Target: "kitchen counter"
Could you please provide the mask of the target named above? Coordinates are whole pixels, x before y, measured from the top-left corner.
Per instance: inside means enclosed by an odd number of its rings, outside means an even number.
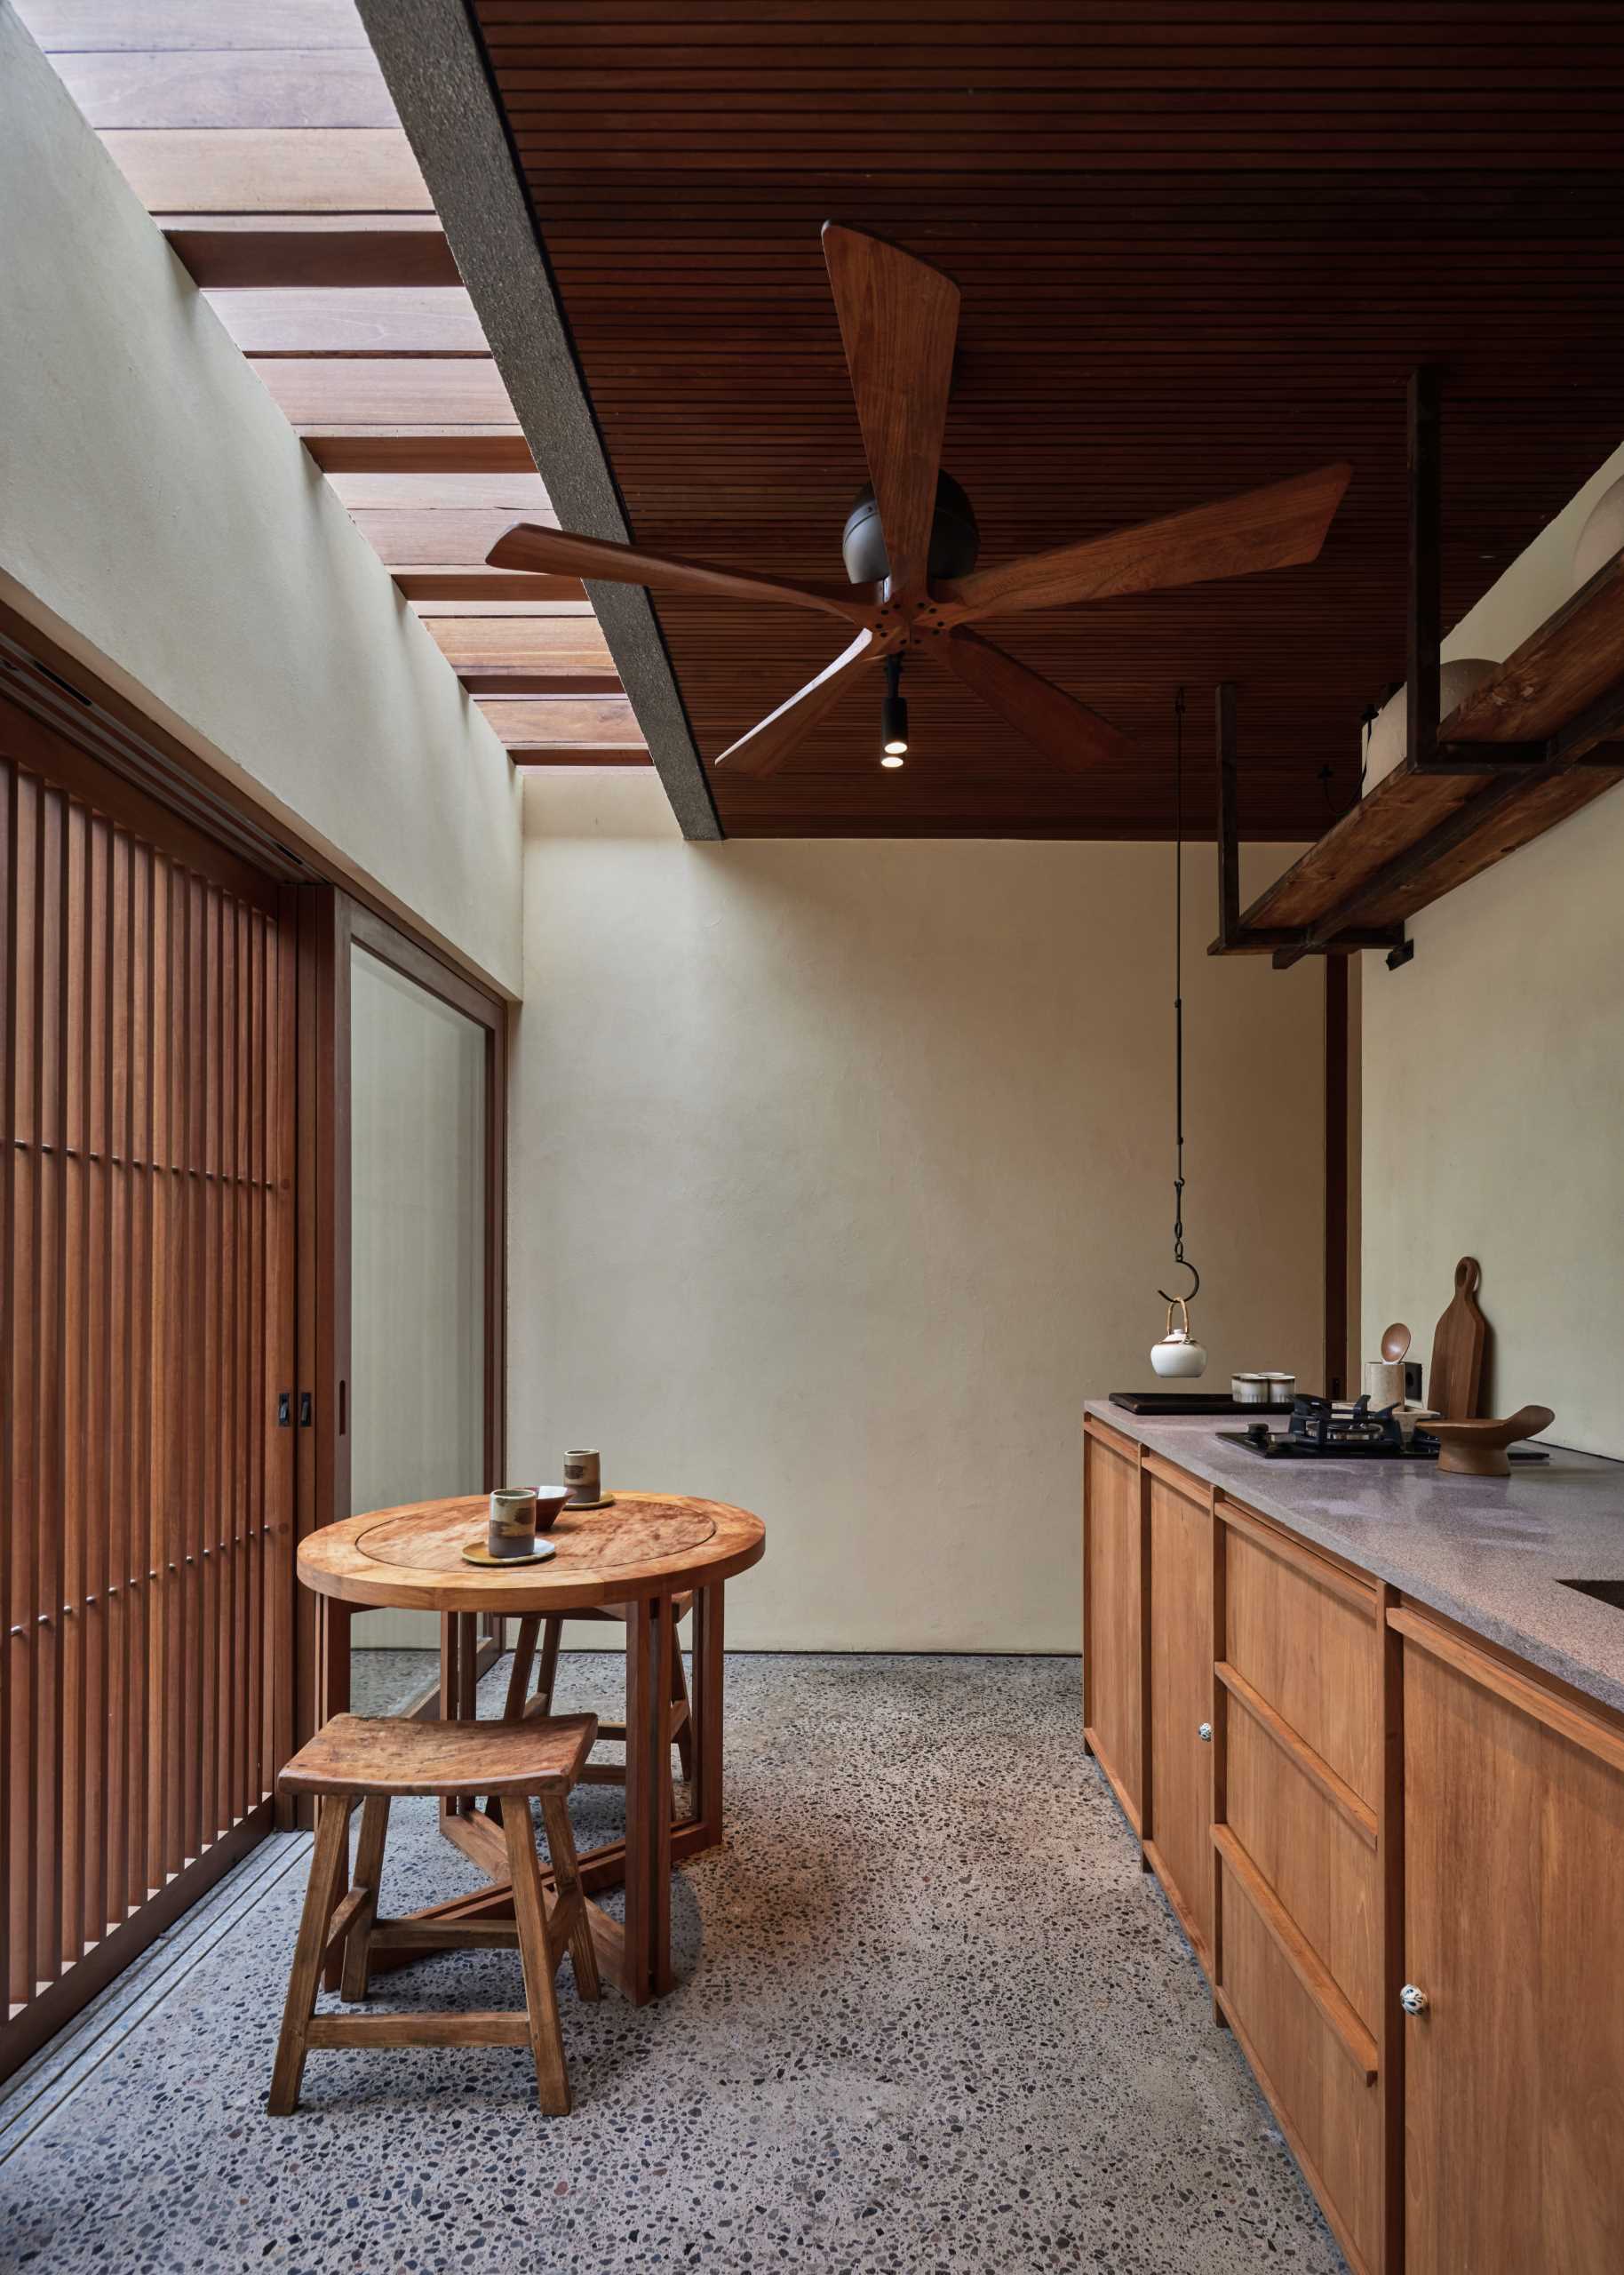
[[[1346,1460],[1272,1462],[1217,1437],[1217,1430],[1245,1428],[1246,1417],[1137,1417],[1097,1398],[1085,1410],[1113,1431],[1517,1655],[1624,1713],[1624,1611],[1558,1585],[1567,1579],[1624,1581],[1624,1464],[1552,1446],[1548,1463],[1516,1466],[1509,1480],[1441,1474],[1432,1463]]]

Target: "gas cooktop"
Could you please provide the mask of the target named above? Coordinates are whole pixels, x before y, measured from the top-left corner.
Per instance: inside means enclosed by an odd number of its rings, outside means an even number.
[[[1284,1431],[1271,1431],[1266,1422],[1255,1422],[1247,1429],[1222,1429],[1216,1433],[1228,1445],[1243,1445],[1250,1454],[1262,1454],[1265,1461],[1437,1461],[1437,1440],[1425,1429],[1413,1429],[1405,1439],[1396,1405],[1372,1407],[1367,1397],[1354,1399],[1351,1406],[1302,1396],[1292,1404],[1292,1418]],[[1538,1447],[1512,1447],[1512,1461],[1549,1461],[1550,1456]]]
[[[1421,1427],[1414,1427],[1406,1440],[1395,1407],[1373,1410],[1365,1395],[1349,1404],[1303,1394],[1294,1401],[1286,1433],[1272,1432],[1266,1421],[1255,1421],[1244,1430],[1216,1432],[1218,1437],[1271,1459],[1353,1458],[1428,1461],[1437,1459],[1440,1441]],[[1532,1448],[1512,1448],[1509,1457],[1514,1462],[1538,1462],[1549,1458],[1546,1451]]]

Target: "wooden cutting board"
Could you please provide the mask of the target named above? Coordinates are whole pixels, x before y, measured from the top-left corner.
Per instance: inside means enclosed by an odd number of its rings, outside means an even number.
[[[1465,1420],[1477,1417],[1482,1377],[1486,1324],[1475,1297],[1481,1276],[1478,1260],[1469,1257],[1461,1259],[1456,1268],[1454,1297],[1437,1323],[1432,1350],[1426,1402],[1435,1412],[1451,1420]]]

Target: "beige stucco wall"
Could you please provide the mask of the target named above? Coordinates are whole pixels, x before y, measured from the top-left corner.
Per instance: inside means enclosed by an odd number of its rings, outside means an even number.
[[[707,1493],[758,1509],[771,1528],[770,1555],[730,1596],[729,1636],[752,1646],[1075,1650],[1079,1640],[1080,1407],[1084,1394],[1148,1383],[1171,1224],[1171,848],[1133,845],[876,842],[681,843],[652,776],[594,770],[529,780],[525,805],[526,1000],[519,1021],[510,1120],[510,1467],[547,1477],[569,1445],[600,1446],[609,1481]],[[1321,1358],[1322,974],[1204,955],[1215,922],[1213,855],[1205,846],[1190,856],[1187,937],[1189,1244],[1206,1281],[1198,1313],[1219,1383],[1235,1364],[1293,1366],[1318,1386]]]
[[[1624,1211],[1619,1198],[1620,1131],[1624,1130],[1624,793],[1617,790],[1413,920],[1415,959],[1394,975],[1368,955],[1363,975],[1363,1346],[1369,1353],[1389,1320],[1408,1321],[1424,1361],[1461,1254],[1476,1254],[1483,1266],[1482,1305],[1492,1329],[1483,1410],[1500,1415],[1533,1401],[1555,1409],[1556,1441],[1624,1457],[1624,1413],[1616,1351],[1624,1331]],[[1453,632],[1444,652],[1502,658],[1570,595],[1572,544],[1596,494],[1624,470],[1620,450]]]
[[[0,0],[0,205],[6,244],[0,283],[0,595],[358,879],[504,988],[520,984],[520,833],[517,782],[505,751],[190,279],[10,7]]]

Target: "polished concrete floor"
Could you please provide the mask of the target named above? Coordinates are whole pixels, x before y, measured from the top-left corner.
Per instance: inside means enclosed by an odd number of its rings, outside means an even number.
[[[538,2114],[527,2059],[511,2049],[314,2053],[297,2116],[272,2120],[263,2106],[309,1846],[302,1835],[267,1842],[0,2097],[0,2267],[80,2271],[335,2271],[565,2270],[593,2275],[625,2269],[901,2271],[1085,2270],[1165,2275],[1279,2267],[1326,2275],[1343,2264],[1228,2033],[1220,2032],[1181,1935],[1079,1744],[1077,1663],[1055,1659],[741,1656],[728,1661],[728,1842],[681,1872],[673,1899],[679,1989],[656,2008],[577,2004],[565,1976],[561,2007],[577,2107],[563,2121]],[[516,1957],[492,1952],[442,1955],[388,1982],[384,2003],[493,2007],[518,1998]],[[467,1886],[472,1868],[437,1835],[426,1804],[402,1807],[386,1870],[386,1901],[403,1909]],[[599,1656],[566,1660],[559,1705],[614,1710],[617,1664]],[[423,1679],[412,1656],[357,1655],[373,1704],[398,1701]],[[582,1840],[603,1836],[620,1797],[601,1788],[576,1798]]]

